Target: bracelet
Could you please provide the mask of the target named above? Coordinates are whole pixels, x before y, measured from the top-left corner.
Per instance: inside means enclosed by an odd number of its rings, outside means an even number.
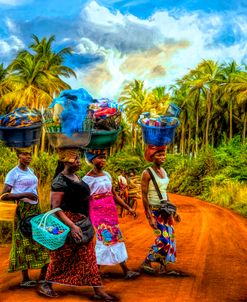
[[[2,194],[1,193],[0,200],[2,200],[2,196],[3,197],[10,194],[11,193],[7,192]]]

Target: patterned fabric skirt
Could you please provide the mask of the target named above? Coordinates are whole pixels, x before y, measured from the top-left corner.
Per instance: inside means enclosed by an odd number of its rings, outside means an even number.
[[[19,202],[16,210],[16,214],[14,220],[12,236],[12,246],[10,254],[9,268],[8,271],[11,272],[29,269],[37,269],[42,268],[45,264],[49,263],[49,256],[48,252],[45,247],[42,246],[36,242],[30,237],[27,237],[22,234],[19,227],[21,219],[24,219],[35,214],[40,214],[40,208],[38,204],[31,204],[24,202]]]
[[[90,218],[95,229],[97,238],[96,243],[96,256],[98,265],[112,265],[124,262],[128,257],[126,248],[124,243],[121,231],[119,227],[118,214],[115,202],[113,198],[112,194],[97,194],[99,195],[94,195],[90,201]]]
[[[66,243],[60,248],[56,250],[50,252],[50,261],[47,272],[46,276],[46,280],[50,282],[69,285],[80,286],[101,286],[101,280],[96,262],[95,250],[95,246],[94,241],[89,242],[91,243],[86,244]],[[74,222],[76,222],[82,219],[82,215],[65,211],[64,213],[66,214],[68,218]]]
[[[172,216],[167,217],[163,217],[159,209],[154,207],[151,211],[152,215],[155,219],[157,224],[158,229],[154,230],[154,233],[156,237],[155,243],[151,248],[147,257],[147,261],[148,260],[152,262],[157,262],[163,265],[176,262],[176,244],[174,230],[174,225],[173,221]]]
[[[99,194],[93,196],[90,201],[90,218],[96,230],[97,240],[102,241],[104,245],[113,245],[119,242],[123,242],[122,234],[119,227],[118,214],[116,205],[114,200],[112,194]]]

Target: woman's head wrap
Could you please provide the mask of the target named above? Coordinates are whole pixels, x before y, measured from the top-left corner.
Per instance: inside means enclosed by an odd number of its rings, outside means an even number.
[[[75,162],[76,158],[80,156],[79,150],[75,148],[70,148],[72,149],[67,148],[65,149],[58,149],[59,160],[62,162],[66,162],[73,163]]]
[[[89,149],[85,151],[85,156],[88,162],[92,163],[93,159],[94,159],[99,156],[106,155],[106,150],[102,149],[97,149],[99,150],[93,149]]]
[[[18,156],[19,155],[23,153],[32,153],[32,146],[28,146],[30,147],[16,148],[15,149],[15,150]]]
[[[154,154],[161,151],[165,151],[166,150],[166,146],[159,146],[147,145],[147,147],[145,151],[144,156],[145,160],[146,160],[150,162],[154,161],[153,160],[152,158]]]

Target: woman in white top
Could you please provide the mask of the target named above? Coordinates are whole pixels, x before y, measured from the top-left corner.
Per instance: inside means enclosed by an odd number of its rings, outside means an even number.
[[[144,170],[142,177],[141,188],[142,186],[142,198],[146,216],[149,222],[150,226],[154,229],[154,233],[156,237],[155,242],[152,246],[141,268],[148,273],[155,273],[156,271],[152,266],[152,261],[160,264],[159,274],[180,274],[177,272],[167,270],[167,264],[176,262],[176,244],[174,232],[174,226],[173,217],[176,221],[180,221],[180,218],[178,214],[173,215],[165,215],[163,211],[161,211],[161,202],[150,175],[148,171]],[[145,154],[145,159],[148,161],[153,163],[150,168],[159,188],[163,199],[168,200],[166,189],[169,183],[169,179],[165,170],[160,166],[165,162],[166,150],[166,146],[159,147],[148,145]]]
[[[138,272],[134,272],[129,269],[126,264],[127,257],[127,253],[120,228],[119,229],[118,215],[116,205],[114,199],[123,207],[128,210],[131,214],[135,215],[135,211],[128,206],[116,193],[112,185],[112,179],[109,173],[105,172],[103,169],[106,162],[106,156],[104,150],[91,150],[85,152],[87,160],[93,164],[93,169],[83,177],[83,181],[90,187],[90,199],[89,208],[90,218],[96,230],[96,256],[98,265],[109,265],[120,264],[126,279],[134,278],[140,275]]]
[[[19,161],[18,165],[8,172],[7,176],[6,176],[4,185],[0,199],[8,201],[14,200],[17,201],[17,205],[12,236],[12,248],[10,253],[9,272],[21,271],[23,279],[20,284],[21,287],[29,287],[36,286],[37,282],[29,279],[28,269],[37,269],[41,268],[40,280],[44,280],[47,269],[47,265],[49,262],[49,255],[47,251],[44,247],[32,240],[32,237],[22,233],[20,230],[20,222],[26,218],[40,213],[37,188],[38,184],[38,180],[32,169],[28,167],[32,159],[32,147],[27,148],[17,148],[16,150]]]

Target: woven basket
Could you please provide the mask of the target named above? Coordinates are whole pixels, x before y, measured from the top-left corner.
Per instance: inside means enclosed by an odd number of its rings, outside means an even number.
[[[34,240],[47,248],[51,250],[55,250],[63,246],[66,240],[67,236],[70,231],[70,228],[52,214],[62,209],[56,208],[44,214],[41,214],[31,219],[32,231],[32,236]],[[48,229],[51,228],[55,228],[59,231],[63,231],[62,233],[58,234],[54,234],[49,232]]]

